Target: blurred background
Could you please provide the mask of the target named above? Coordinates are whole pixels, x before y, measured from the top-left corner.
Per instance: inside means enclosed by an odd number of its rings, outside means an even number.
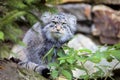
[[[120,0],[76,0],[16,0],[0,0],[0,57],[7,57],[10,55],[6,53],[12,53],[11,50],[12,47],[16,44],[21,44],[22,46],[22,42],[21,41],[25,33],[32,25],[38,21],[40,21],[40,17],[43,12],[48,11],[54,13],[59,12],[63,12],[72,14],[76,16],[77,18],[77,33],[76,31],[77,36],[73,42],[76,41],[80,44],[78,45],[77,44],[73,46],[79,46],[85,47],[90,49],[94,49],[97,45],[103,45],[105,44],[112,45],[119,42],[120,40]]]
[[[69,13],[75,15],[77,18],[77,30],[75,36],[68,44],[68,46],[78,49],[86,48],[91,50],[94,51],[99,48],[97,46],[112,45],[116,44],[120,42],[120,0],[0,0],[0,58],[7,58],[12,54],[14,54],[11,50],[15,48],[17,44],[21,45],[25,45],[22,42],[22,40],[27,30],[31,28],[37,21],[41,22],[40,17],[44,12],[48,11],[52,13],[61,12]],[[88,65],[93,63],[89,63],[85,65],[88,67],[91,67]],[[103,64],[109,64],[107,61],[107,63],[103,61]],[[10,80],[17,80],[14,78]],[[114,62],[109,65],[115,64]],[[1,65],[0,68],[1,69],[2,69]]]

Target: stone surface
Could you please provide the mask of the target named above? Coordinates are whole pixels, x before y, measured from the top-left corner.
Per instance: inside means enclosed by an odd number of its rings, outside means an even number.
[[[97,50],[97,45],[92,41],[93,40],[88,37],[82,34],[77,34],[70,42],[69,40],[68,46],[77,50],[86,48],[92,50],[93,52]],[[89,61],[87,61],[84,65],[87,70],[88,70],[89,74],[91,74],[95,72],[97,70],[95,69],[94,68],[95,64]],[[84,75],[85,73],[85,71],[76,69],[77,70],[73,70],[73,76],[77,78],[79,78],[80,75]],[[82,64],[80,62],[77,64]]]
[[[100,4],[113,4],[116,5],[114,4],[119,5],[120,4],[120,0],[83,0],[89,2],[89,3]]]
[[[24,80],[26,79],[22,79],[19,75],[17,68],[17,65],[9,60],[5,59],[1,60],[3,59],[0,59],[0,80]]]
[[[94,6],[92,11],[94,15],[93,22],[94,20],[94,26],[92,26],[92,32],[94,36],[99,36],[100,38],[101,43],[112,44],[114,44],[120,42],[120,11],[117,11],[110,8],[106,6],[102,5],[96,5],[98,6]]]
[[[38,79],[43,80],[48,80],[43,77],[39,75],[41,74],[36,73],[33,71],[27,70],[22,68],[17,64],[16,64],[19,60],[17,58],[5,59],[7,58],[3,59],[0,59],[0,80],[40,80]]]
[[[97,49],[97,45],[92,41],[93,40],[88,37],[82,34],[77,34],[70,42],[69,40],[68,46],[73,48],[76,49],[81,49],[86,48],[91,50],[94,51]]]
[[[89,26],[85,24],[78,23],[77,26],[77,32],[86,33],[87,34],[91,34],[91,30],[90,26]]]
[[[110,4],[119,5],[120,4],[120,0],[62,0],[62,3],[73,2],[83,2],[95,4]]]
[[[100,48],[99,47],[99,45],[97,45],[88,37],[81,34],[76,35],[70,42],[69,40],[68,46],[74,48],[75,49],[79,49],[86,48],[92,50],[93,52],[97,50],[97,49],[100,49],[100,51],[103,51],[107,49],[107,48],[108,47],[104,46]],[[111,62],[109,62],[105,59],[103,59],[99,62],[101,63],[94,63],[90,61],[89,60],[85,62],[84,66],[87,70],[89,74],[92,74],[98,70],[99,69],[94,66],[99,66],[104,72],[106,76],[109,72],[109,71],[113,69],[113,68],[116,69],[120,68],[120,64],[117,63],[119,62],[117,59],[115,59]],[[76,69],[77,70],[73,70],[73,73],[74,77],[79,78],[80,75],[85,75],[86,74],[85,71]],[[81,62],[78,62],[78,64],[81,64]],[[119,64],[117,66],[115,67],[116,64]]]
[[[91,14],[91,5],[87,4],[83,4],[85,3],[81,4],[66,4],[60,5],[58,6],[58,10],[63,12],[70,13],[76,16],[78,21],[85,20],[91,20],[92,19]]]

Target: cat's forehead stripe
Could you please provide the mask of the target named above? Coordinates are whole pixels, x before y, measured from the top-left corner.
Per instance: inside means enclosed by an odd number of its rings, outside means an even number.
[[[59,20],[63,22],[64,21],[66,21],[66,16],[64,15],[55,15],[52,20],[58,21]]]

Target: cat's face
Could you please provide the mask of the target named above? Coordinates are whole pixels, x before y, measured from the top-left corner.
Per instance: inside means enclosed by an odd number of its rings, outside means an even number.
[[[46,22],[46,26],[43,28],[44,34],[45,34],[47,39],[52,41],[56,41],[65,42],[69,40],[69,39],[73,37],[75,29],[76,22],[76,18],[72,15],[67,14],[63,13],[61,13],[52,15],[51,16],[49,20],[47,24]]]

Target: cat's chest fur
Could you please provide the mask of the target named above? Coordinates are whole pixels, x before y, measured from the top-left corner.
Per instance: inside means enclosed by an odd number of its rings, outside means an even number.
[[[58,49],[62,46],[62,43],[58,42],[60,41],[53,42],[46,39],[45,41],[44,39],[44,43],[42,48],[41,49],[40,53],[37,54],[41,57],[40,58],[44,56],[45,56],[45,55],[51,48]],[[53,54],[57,54],[55,53],[53,52]]]
[[[38,50],[37,56],[38,55],[39,61],[38,62],[41,61],[43,59],[42,63],[44,64],[44,63],[47,63],[56,59],[57,58],[57,51],[62,46],[62,44],[58,42],[55,43],[55,42],[51,42],[52,41],[44,40],[43,44],[44,43],[42,48]],[[51,53],[49,53],[49,55],[46,56],[47,53],[48,53],[48,51],[50,51],[53,48],[53,51]],[[50,61],[48,61],[48,56],[53,58]],[[44,56],[44,59],[43,59]],[[41,44],[40,45],[41,45]],[[45,56],[46,56],[46,57]],[[41,62],[40,62],[41,63]]]

